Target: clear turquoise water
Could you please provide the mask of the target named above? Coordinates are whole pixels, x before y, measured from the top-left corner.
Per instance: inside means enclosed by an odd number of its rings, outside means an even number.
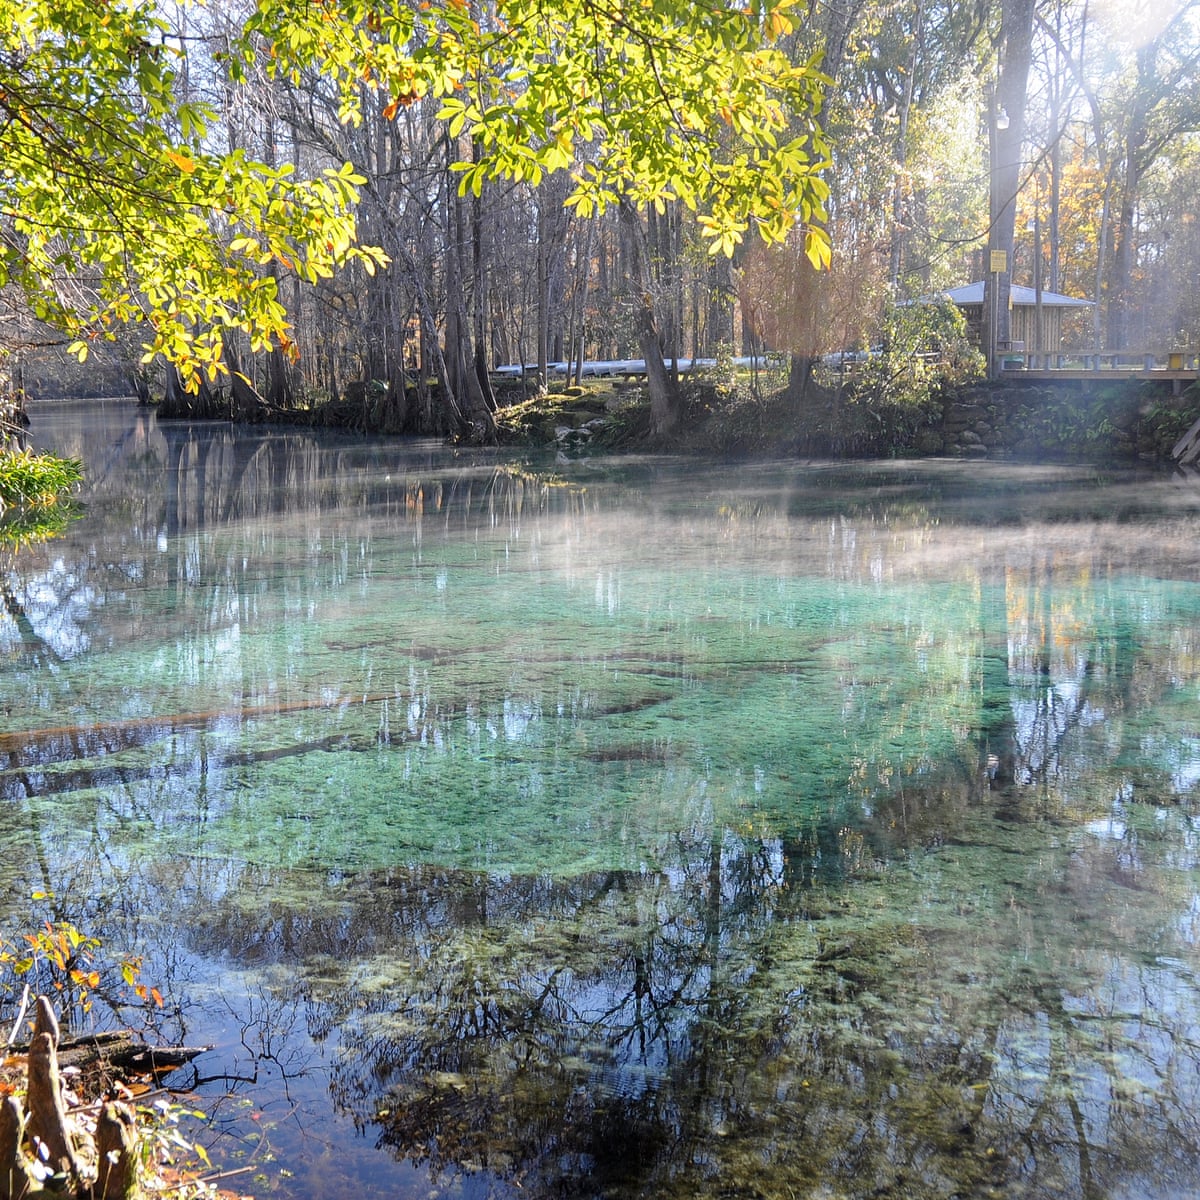
[[[216,1046],[197,1062],[197,1095],[214,1114],[213,1152],[259,1196],[377,1196],[1184,1197],[1200,1192],[1197,793],[1200,776],[1200,485],[1194,476],[1138,476],[990,463],[701,465],[660,460],[552,464],[410,444],[280,431],[168,426],[118,404],[48,407],[34,414],[37,441],[87,460],[86,514],[59,539],[2,563],[9,596],[0,627],[0,891],[13,923],[27,918],[35,889],[114,947],[139,953],[170,1003],[165,1034]]]

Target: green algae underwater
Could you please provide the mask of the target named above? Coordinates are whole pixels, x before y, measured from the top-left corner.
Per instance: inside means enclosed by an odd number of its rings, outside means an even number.
[[[0,628],[0,897],[14,922],[41,889],[118,951],[145,954],[147,974],[171,1000],[163,1036],[215,1044],[184,1081],[212,1112],[212,1152],[253,1195],[330,1196],[1178,1198],[1200,1191],[1200,871],[1197,812],[1200,771],[1200,479],[979,463],[705,464],[658,459],[552,464],[413,443],[162,422],[129,405],[35,409],[33,431],[44,448],[86,460],[85,513],[56,539],[4,563],[10,604]]]

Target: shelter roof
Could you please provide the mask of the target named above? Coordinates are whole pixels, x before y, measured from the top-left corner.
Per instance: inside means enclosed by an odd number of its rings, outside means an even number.
[[[922,301],[929,302],[944,298],[961,307],[984,304],[984,281],[978,281],[964,286],[948,289],[943,292],[920,297]],[[1094,307],[1094,301],[1064,295],[1043,289],[1041,295],[1043,306],[1067,308]],[[1034,288],[1013,284],[1011,288],[1011,303],[1015,306],[1036,306],[1037,296]]]

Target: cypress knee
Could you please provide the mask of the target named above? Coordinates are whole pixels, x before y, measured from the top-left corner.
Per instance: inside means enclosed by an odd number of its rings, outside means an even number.
[[[29,1052],[28,1082],[29,1134],[40,1142],[45,1150],[47,1163],[53,1170],[65,1172],[73,1178],[78,1178],[79,1166],[71,1140],[67,1116],[62,1094],[56,1055],[51,1034],[43,1031],[35,1037]]]
[[[136,1121],[133,1113],[126,1105],[110,1102],[105,1104],[98,1119],[96,1133],[97,1163],[97,1177],[95,1194],[103,1200],[135,1200],[139,1193],[136,1167],[138,1139]]]

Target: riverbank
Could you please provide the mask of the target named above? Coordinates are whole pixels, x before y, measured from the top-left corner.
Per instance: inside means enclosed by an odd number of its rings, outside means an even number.
[[[735,457],[792,457],[842,459],[938,456],[1044,462],[1171,463],[1171,449],[1200,415],[1200,387],[1175,392],[1170,382],[1115,379],[1110,383],[996,381],[908,388],[900,399],[890,399],[856,380],[817,375],[798,400],[783,371],[760,374],[759,378],[699,376],[681,381],[685,399],[682,419],[669,440],[653,437],[648,397],[640,382],[595,379],[580,386],[553,385],[546,393],[531,394],[534,385],[513,379],[496,384],[495,438],[502,444],[554,449],[567,457],[640,450]],[[336,400],[310,403],[287,410],[262,409],[251,422],[401,434],[414,432],[388,418],[396,406],[387,402],[386,388],[361,385]],[[203,406],[188,405],[176,412],[163,402],[156,406],[160,419],[233,419],[220,391],[209,393]],[[400,407],[415,410],[415,395]]]
[[[1171,448],[1200,415],[1200,390],[1194,387],[1175,395],[1170,384],[1119,380],[1101,387],[1006,380],[931,391],[919,402],[890,403],[859,397],[847,388],[814,386],[799,404],[786,388],[758,394],[743,388],[724,391],[704,382],[686,384],[688,401],[678,435],[655,449],[743,456],[794,456],[828,458],[870,458],[940,456],[1058,462],[1171,462]],[[567,456],[642,447],[650,443],[649,407],[640,388],[571,388],[535,397],[497,413],[500,440],[509,444],[554,445]]]

